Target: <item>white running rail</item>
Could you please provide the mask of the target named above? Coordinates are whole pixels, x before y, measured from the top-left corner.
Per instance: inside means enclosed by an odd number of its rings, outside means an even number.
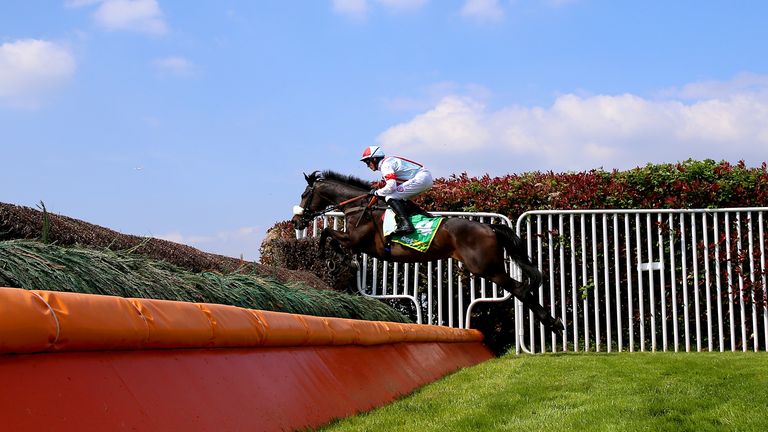
[[[544,280],[537,293],[554,315],[561,317],[567,329],[559,339],[551,335],[525,311],[525,337],[518,343],[534,352],[585,351],[601,352],[628,351],[766,351],[768,346],[768,310],[766,306],[766,208],[727,208],[723,209],[658,210],[586,210],[570,211],[550,210],[526,212],[517,222],[517,231],[527,242],[530,255],[544,273]]]

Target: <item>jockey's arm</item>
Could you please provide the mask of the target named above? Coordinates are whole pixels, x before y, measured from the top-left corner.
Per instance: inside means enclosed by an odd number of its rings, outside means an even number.
[[[377,190],[376,194],[382,196],[387,196],[395,192],[397,187],[397,176],[396,171],[399,166],[399,160],[396,158],[385,158],[381,163],[379,167],[385,184],[383,187]]]
[[[385,177],[386,182],[384,186],[376,191],[376,195],[385,196],[387,196],[391,194],[396,191],[397,184],[396,180],[394,178],[388,179]]]

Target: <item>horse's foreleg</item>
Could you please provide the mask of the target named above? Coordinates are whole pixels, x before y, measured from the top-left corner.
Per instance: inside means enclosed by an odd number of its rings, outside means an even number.
[[[329,235],[330,228],[325,228],[321,231],[318,243],[319,254],[318,254],[320,258],[324,257],[325,251],[325,242],[326,242]]]
[[[325,243],[329,237],[333,240],[332,247],[336,253],[341,254],[341,247],[348,248],[351,242],[348,234],[347,233],[329,228],[324,228],[321,232],[319,242],[320,257],[324,256]]]

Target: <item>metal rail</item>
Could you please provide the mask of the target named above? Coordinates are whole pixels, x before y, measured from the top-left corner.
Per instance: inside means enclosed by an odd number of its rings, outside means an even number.
[[[517,343],[535,352],[580,351],[610,352],[615,351],[766,351],[768,346],[768,313],[765,288],[766,270],[765,214],[768,208],[728,208],[722,209],[650,210],[547,210],[526,212],[516,223],[518,233],[524,232],[530,252],[546,275],[538,293],[566,324],[566,330],[560,339],[544,334],[543,326],[535,324],[527,311],[529,325],[525,337]]]

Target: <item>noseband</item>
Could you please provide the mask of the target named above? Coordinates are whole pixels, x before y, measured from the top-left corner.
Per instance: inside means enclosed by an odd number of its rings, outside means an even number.
[[[366,193],[349,199],[339,203],[330,205],[323,209],[307,213],[305,208],[298,206],[294,206],[293,214],[300,216],[300,220],[306,225],[308,225],[310,221],[317,217],[338,209],[349,203],[359,200],[370,195]],[[313,183],[307,196],[306,202],[311,203],[313,194],[315,191],[315,183]]]
[[[307,213],[305,208],[300,206],[294,206],[293,211],[294,215],[300,216],[300,220],[305,224],[307,224],[313,219],[320,215],[324,214],[333,210],[333,206],[329,206],[322,210]],[[311,203],[315,189],[315,185],[314,183],[310,188],[306,199],[306,203]]]

